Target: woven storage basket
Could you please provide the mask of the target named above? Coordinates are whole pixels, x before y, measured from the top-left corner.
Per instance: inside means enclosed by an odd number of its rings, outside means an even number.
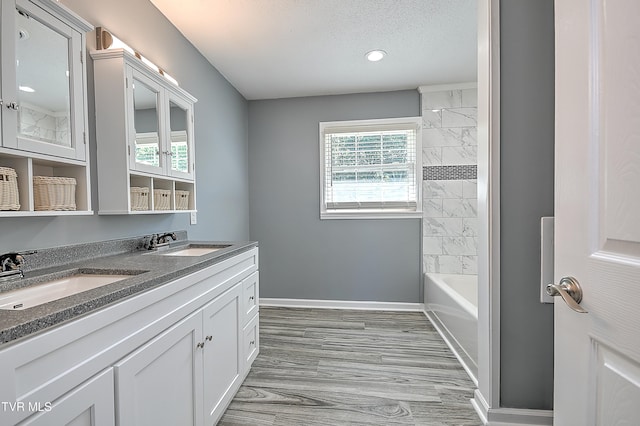
[[[142,211],[149,210],[149,187],[130,187],[131,207],[131,211]]]
[[[20,206],[19,201],[19,197],[17,183],[17,175],[14,169],[5,167],[0,167],[0,210],[19,210]]]
[[[76,188],[76,178],[40,176],[33,176],[34,196],[34,207],[36,211],[71,211],[76,210],[75,196]]]
[[[177,190],[175,191],[176,203],[176,210],[188,210],[189,208],[189,203],[190,191]]]
[[[170,210],[171,191],[172,190],[154,189],[154,210]]]

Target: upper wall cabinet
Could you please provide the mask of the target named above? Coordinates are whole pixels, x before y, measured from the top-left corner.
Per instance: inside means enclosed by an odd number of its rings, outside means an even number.
[[[195,210],[195,166],[194,159],[193,110],[196,99],[124,49],[107,49],[90,52],[94,62],[94,76],[96,107],[96,131],[98,156],[99,214],[162,213]],[[148,193],[148,198],[141,199],[139,195]],[[161,203],[159,197],[165,197],[165,202]]]
[[[87,139],[88,134],[85,57],[86,33],[94,28],[90,24],[56,1],[52,0],[3,0],[0,4],[0,166],[4,174],[0,178],[0,216],[59,215],[91,214],[89,158]]]
[[[2,92],[2,147],[58,157],[83,161],[87,158],[86,147],[86,130],[87,126],[84,60],[85,33],[93,27],[53,1],[31,0],[3,0],[1,8]]]

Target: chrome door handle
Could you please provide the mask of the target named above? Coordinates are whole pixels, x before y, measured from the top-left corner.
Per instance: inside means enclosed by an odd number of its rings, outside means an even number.
[[[583,295],[582,289],[577,280],[573,277],[563,277],[559,284],[548,284],[545,291],[551,296],[556,296],[560,295],[562,298],[570,308],[579,313],[586,313],[588,312],[579,305],[582,299]]]

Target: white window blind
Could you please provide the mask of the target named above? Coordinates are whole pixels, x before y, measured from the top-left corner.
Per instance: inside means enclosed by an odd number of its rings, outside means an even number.
[[[420,166],[418,155],[420,122],[413,118],[405,119],[371,120],[347,122],[320,123],[322,160],[322,174],[323,212],[343,212],[349,210],[360,213],[370,211],[418,211],[420,204]]]

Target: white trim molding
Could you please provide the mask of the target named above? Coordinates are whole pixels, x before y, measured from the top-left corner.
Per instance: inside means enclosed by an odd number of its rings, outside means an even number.
[[[384,311],[401,311],[424,312],[424,303],[390,302],[364,301],[328,300],[304,299],[270,298],[260,298],[259,305],[267,307],[283,307],[306,308],[333,309],[373,310]]]
[[[549,426],[553,425],[553,411],[547,410],[516,409],[512,408],[489,408],[486,401],[477,389],[474,398],[471,402],[484,424],[488,426],[514,426],[518,425],[537,426]]]
[[[485,423],[491,420],[487,413],[491,413],[500,407],[500,25],[499,0],[480,0],[478,4],[478,175],[477,181],[479,234],[478,239],[478,387],[472,403]]]

